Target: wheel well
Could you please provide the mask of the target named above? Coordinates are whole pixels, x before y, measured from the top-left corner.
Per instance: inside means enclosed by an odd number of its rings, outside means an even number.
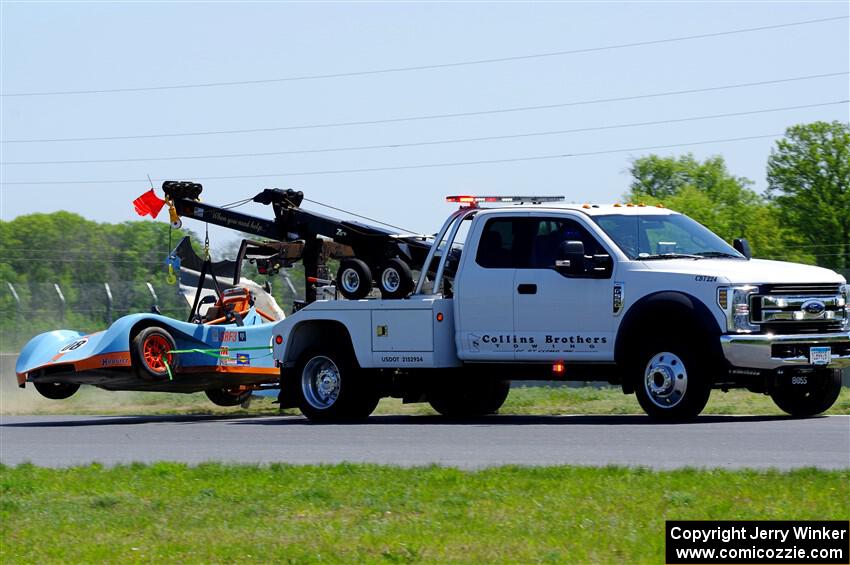
[[[156,326],[160,327],[163,325],[156,320],[150,319],[145,319],[138,322],[130,329],[129,336],[129,346],[131,350],[132,348],[133,340],[137,334],[146,328]]]
[[[615,359],[618,366],[625,367],[634,354],[639,350],[646,341],[651,328],[653,334],[672,333],[689,336],[696,341],[704,343],[715,360],[723,359],[719,336],[722,332],[715,318],[703,302],[692,296],[681,292],[667,291],[653,294],[643,298],[627,312],[617,334],[615,345]],[[629,384],[627,378],[623,382],[625,392]]]
[[[302,322],[293,329],[286,352],[285,363],[294,363],[307,348],[317,343],[333,343],[348,352],[353,353],[352,343],[350,334],[345,325],[338,321],[322,320]]]

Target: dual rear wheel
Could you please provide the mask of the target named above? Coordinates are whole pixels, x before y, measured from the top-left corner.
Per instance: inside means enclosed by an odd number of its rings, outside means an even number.
[[[510,380],[497,380],[481,377],[465,377],[461,373],[454,383],[445,385],[432,392],[428,395],[429,403],[434,410],[445,417],[458,419],[479,417],[495,413],[499,410],[506,400],[510,390]]]
[[[380,396],[368,372],[360,369],[351,352],[328,346],[309,348],[299,358],[289,385],[297,389],[298,405],[302,413],[311,420],[320,422],[364,420],[376,409]],[[496,412],[503,405],[510,389],[510,381],[488,379],[457,371],[456,378],[431,390],[428,394],[428,401],[435,410],[446,417],[457,418],[476,417]]]
[[[379,395],[370,382],[365,379],[352,354],[332,347],[321,348],[315,347],[307,350],[300,356],[296,366],[293,385],[297,386],[298,405],[302,413],[312,421],[334,421],[361,420],[367,418],[378,405]]]

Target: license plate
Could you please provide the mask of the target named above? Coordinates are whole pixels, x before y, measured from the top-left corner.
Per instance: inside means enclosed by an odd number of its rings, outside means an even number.
[[[828,365],[831,361],[831,347],[810,347],[810,363],[813,365]]]

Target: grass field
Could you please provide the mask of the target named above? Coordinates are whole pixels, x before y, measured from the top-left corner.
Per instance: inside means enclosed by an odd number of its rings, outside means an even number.
[[[575,562],[663,563],[664,520],[671,519],[847,519],[850,500],[850,471],[742,472],[691,470],[661,472],[621,468],[496,468],[473,472],[435,467],[405,469],[364,465],[251,467],[207,464],[196,467],[164,463],[107,468],[96,466],[54,470],[30,466],[0,467],[0,563],[88,562],[353,562]]]
[[[202,394],[187,394],[111,392],[85,387],[72,398],[60,402],[42,398],[30,386],[25,390],[8,387],[0,397],[0,414],[92,414],[115,415],[150,414],[232,414],[257,415],[279,414],[278,408],[269,397],[258,397],[253,400],[250,409],[216,407]],[[514,387],[500,413],[507,414],[548,415],[571,414],[643,414],[634,395],[624,395],[618,388],[518,387]],[[714,391],[704,414],[728,414],[783,415],[768,396],[740,390],[733,390],[727,393]],[[377,414],[436,414],[427,404],[403,405],[398,399],[383,399],[376,411]],[[850,414],[850,388],[844,387],[836,404],[827,414]],[[298,410],[291,410],[287,413],[297,414]]]

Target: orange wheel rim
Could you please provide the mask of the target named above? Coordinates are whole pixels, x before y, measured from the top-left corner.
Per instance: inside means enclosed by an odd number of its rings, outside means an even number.
[[[171,349],[171,345],[167,339],[163,336],[158,334],[152,334],[146,338],[143,344],[143,353],[144,361],[148,368],[155,372],[166,372],[165,362],[167,361],[170,366],[172,363],[172,355],[168,353]]]

